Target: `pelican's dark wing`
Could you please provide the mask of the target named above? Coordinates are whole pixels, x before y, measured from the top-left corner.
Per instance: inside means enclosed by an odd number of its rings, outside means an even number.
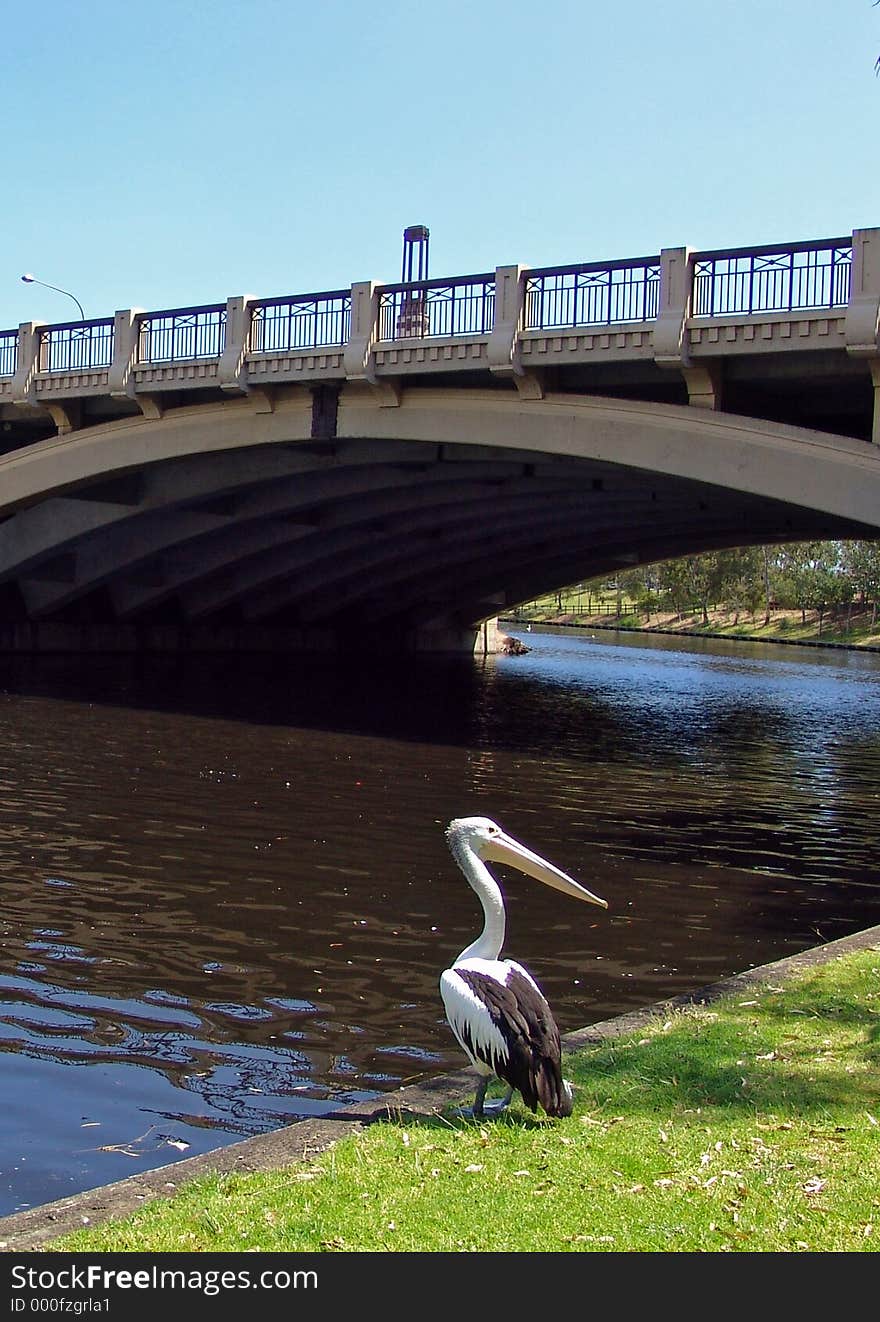
[[[492,962],[492,972],[487,971],[488,961],[474,960],[472,964],[465,960],[443,975],[441,990],[451,1026],[467,1054],[520,1092],[526,1105],[534,1112],[539,1103],[549,1116],[570,1115],[571,1098],[562,1081],[560,1034],[546,999],[529,974],[518,965],[510,962]]]

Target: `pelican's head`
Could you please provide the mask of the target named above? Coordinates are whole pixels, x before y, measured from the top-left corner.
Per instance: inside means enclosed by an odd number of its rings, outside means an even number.
[[[607,908],[607,901],[597,896],[555,866],[508,835],[493,820],[483,817],[470,817],[453,820],[446,829],[446,837],[451,850],[458,860],[469,851],[482,859],[505,863],[515,867],[520,871],[561,891],[569,896]]]

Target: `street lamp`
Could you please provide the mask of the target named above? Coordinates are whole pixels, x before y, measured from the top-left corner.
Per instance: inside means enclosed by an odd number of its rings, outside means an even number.
[[[21,281],[28,284],[35,283],[44,287],[60,293],[72,299],[77,306],[79,311],[81,320],[85,321],[85,316],[83,308],[78,299],[70,292],[37,279],[33,274],[27,273],[21,276]]]

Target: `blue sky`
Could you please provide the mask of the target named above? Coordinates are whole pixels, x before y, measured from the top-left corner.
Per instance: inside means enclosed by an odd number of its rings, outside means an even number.
[[[341,288],[358,279],[399,280],[402,228],[419,222],[431,228],[431,276],[473,273],[511,262],[537,266],[652,254],[665,246],[722,247],[836,236],[880,222],[880,80],[872,68],[880,50],[880,9],[867,0],[477,0],[428,4],[353,0],[143,0],[45,0],[4,8],[0,72],[4,109],[1,329],[28,319],[61,321],[77,315],[71,300],[19,279],[25,271],[74,293],[90,316],[218,302],[233,294],[264,296]]]

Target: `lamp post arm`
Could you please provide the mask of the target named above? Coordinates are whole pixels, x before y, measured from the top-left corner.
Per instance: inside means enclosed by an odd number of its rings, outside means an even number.
[[[36,283],[44,287],[60,293],[72,299],[76,305],[79,311],[81,320],[86,320],[83,308],[79,300],[71,292],[38,279],[31,275],[23,275],[21,278],[24,283]]]

